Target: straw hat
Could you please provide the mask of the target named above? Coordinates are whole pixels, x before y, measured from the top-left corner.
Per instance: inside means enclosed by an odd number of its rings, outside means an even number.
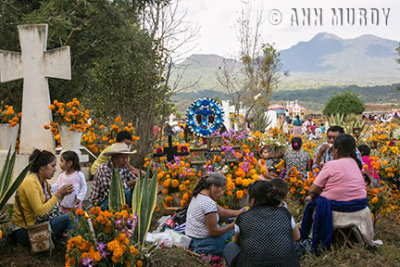
[[[128,146],[124,143],[115,143],[112,147],[110,151],[104,153],[105,156],[111,156],[119,154],[128,155],[132,155],[138,152],[135,150],[131,152],[129,151]]]

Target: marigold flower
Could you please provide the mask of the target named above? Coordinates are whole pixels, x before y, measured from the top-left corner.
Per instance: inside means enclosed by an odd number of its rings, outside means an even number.
[[[84,211],[82,209],[78,209],[75,211],[75,215],[79,216],[83,216],[84,215]]]
[[[171,182],[171,179],[167,179],[163,182],[163,186],[165,187],[169,187]]]
[[[172,179],[171,184],[173,188],[177,188],[179,184],[179,181],[176,179]]]
[[[122,260],[121,259],[120,257],[112,256],[111,258],[114,263],[118,263]]]
[[[132,245],[129,247],[129,251],[131,255],[136,256],[138,252],[136,248]]]
[[[244,196],[244,194],[242,190],[238,190],[236,193],[237,200],[238,199],[242,199]]]

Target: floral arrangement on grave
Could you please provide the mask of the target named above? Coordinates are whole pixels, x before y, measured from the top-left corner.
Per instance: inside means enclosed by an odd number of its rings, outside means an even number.
[[[19,120],[20,122],[21,112],[17,114],[16,113],[14,110],[13,106],[7,105],[4,104],[4,101],[1,101],[0,104],[0,123],[7,123],[11,126],[9,127],[14,127],[18,124]]]
[[[372,161],[371,163],[373,167],[378,173],[378,174],[381,179],[385,179],[396,182],[400,182],[400,168],[399,151],[399,147],[395,142],[391,141],[387,141],[380,147],[379,151],[381,158],[375,157],[371,157]]]
[[[287,149],[288,145],[288,141],[287,140],[284,136],[282,130],[275,127],[273,128],[271,128],[264,134],[264,138],[262,140],[261,145],[269,145],[275,153],[284,153]]]
[[[394,129],[398,128],[398,125],[397,125],[390,122],[387,124],[378,124],[368,128],[364,135],[364,137],[362,141],[375,142],[377,146],[379,146],[387,144],[387,140],[391,137],[389,137],[389,133]]]
[[[311,172],[308,173],[309,179],[308,178],[303,176],[302,172],[301,172],[295,167],[294,167],[290,170],[288,170],[288,176],[284,179],[287,181],[289,188],[289,193],[290,199],[296,201],[302,205],[304,204],[305,199],[309,194],[309,189],[315,180],[316,176],[319,172],[319,169],[315,169],[315,175]]]
[[[227,183],[226,188],[224,195],[220,199],[218,203],[226,207],[235,208],[239,208],[241,204],[240,203],[242,199],[246,199],[248,186],[255,181],[259,179],[259,175],[264,175],[268,173],[268,170],[264,168],[261,164],[259,164],[254,154],[249,149],[245,144],[243,148],[243,153],[237,152],[236,151],[237,161],[229,163],[223,167],[221,171],[223,172],[227,179]],[[214,166],[221,165],[221,160],[218,156],[214,158],[212,163],[204,167],[208,171],[214,171],[216,170]]]
[[[81,105],[77,98],[74,98],[71,102],[65,103],[59,102],[55,99],[49,107],[53,114],[53,121],[43,127],[46,129],[50,129],[55,136],[58,134],[58,127],[63,125],[68,126],[70,131],[74,131],[85,132],[87,128],[91,126],[88,122],[89,114],[89,110],[85,110]]]
[[[126,123],[122,120],[120,116],[117,116],[113,121],[110,126],[104,124],[100,124],[94,121],[91,125],[82,136],[82,144],[94,153],[101,153],[107,146],[112,144],[116,142],[116,136],[119,132],[123,130],[128,132],[132,134],[132,144],[134,147],[139,139],[135,134],[135,130],[132,123]]]
[[[223,112],[216,101],[212,99],[208,98],[202,98],[194,102],[190,107],[187,112],[187,124],[194,133],[199,136],[208,136],[215,132],[222,126],[223,122]]]
[[[368,207],[370,208],[372,217],[378,220],[381,216],[389,219],[398,224],[400,224],[400,195],[399,191],[395,185],[390,185],[384,181],[379,181],[376,185],[372,184],[369,186],[367,186],[367,191]]]
[[[157,178],[158,184],[163,185],[162,193],[164,197],[163,205],[164,207],[179,206],[185,206],[189,204],[189,199],[195,186],[196,186],[197,181],[201,176],[201,172],[193,168],[191,168],[189,163],[182,157],[175,157],[175,162],[168,162],[166,157],[161,157],[159,163],[152,163],[147,159],[145,166],[152,164],[154,169],[156,169],[158,173]]]
[[[102,211],[99,207],[92,207],[88,213],[80,209],[75,211],[75,217],[78,222],[79,227],[70,231],[65,257],[67,266],[142,266],[146,263],[146,259],[150,257],[157,245],[148,245],[144,246],[145,238],[150,226],[152,216],[156,202],[157,194],[157,183],[155,179],[149,180],[150,170],[148,167],[145,177],[140,174],[132,196],[133,207],[131,211],[128,205],[124,204],[125,200],[124,189],[123,184],[118,172],[114,168],[111,180],[109,199],[109,210]]]
[[[120,212],[109,210],[102,211],[99,207],[92,207],[88,213],[80,209],[75,211],[75,217],[80,226],[73,233],[68,241],[65,258],[65,266],[139,266],[143,264],[142,259],[143,255],[139,251],[138,246],[131,238],[137,224],[137,216],[131,213],[128,206],[126,204]]]

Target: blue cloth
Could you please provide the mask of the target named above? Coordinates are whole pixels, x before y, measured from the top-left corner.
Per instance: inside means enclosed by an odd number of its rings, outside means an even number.
[[[302,121],[302,120],[295,119],[293,123],[294,126],[301,126],[303,122]]]
[[[224,250],[223,255],[225,260],[227,264],[227,266],[236,266],[235,258],[239,255],[240,251],[240,246],[234,242],[230,242],[232,243],[227,244]]]
[[[191,245],[190,243],[190,248],[192,248],[195,253],[208,255],[209,254],[222,257],[223,256],[223,252],[226,245],[226,241],[231,237],[234,235],[234,230],[230,230],[224,234],[216,237],[211,237],[200,239],[192,238]]]
[[[132,191],[130,189],[126,188],[125,189],[125,200],[126,204],[130,207],[132,206]],[[108,209],[109,205],[108,198],[108,196],[99,206],[103,211]]]
[[[333,227],[332,218],[332,211],[345,212],[355,212],[364,209],[367,205],[367,198],[354,200],[348,202],[340,201],[330,201],[323,197],[319,196],[308,204],[304,212],[302,224],[300,231],[302,240],[307,239],[309,235],[312,226],[313,230],[312,237],[312,253],[318,253],[318,247],[329,249],[332,242]],[[314,221],[312,217],[314,209],[315,207]]]
[[[63,234],[65,233],[73,227],[73,220],[70,220],[70,215],[68,214],[64,214],[51,219],[50,220],[50,224],[52,232],[52,238],[54,242],[57,242],[63,238]],[[28,246],[31,244],[30,243],[27,230],[24,228],[20,228],[20,229],[13,231],[14,239],[15,237],[16,241],[24,245]]]

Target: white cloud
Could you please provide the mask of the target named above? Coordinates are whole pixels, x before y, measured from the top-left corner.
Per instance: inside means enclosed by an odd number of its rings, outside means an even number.
[[[305,41],[310,39],[319,32],[329,32],[337,35],[342,38],[354,38],[364,34],[373,34],[385,38],[396,40],[400,40],[400,1],[396,0],[333,0],[329,1],[311,0],[284,0],[280,1],[262,0],[253,0],[249,1],[254,9],[258,7],[262,7],[265,20],[262,26],[262,36],[264,41],[274,43],[278,49],[286,49],[300,41]],[[225,56],[231,56],[236,55],[239,48],[235,27],[236,21],[243,5],[241,0],[181,0],[181,8],[188,10],[187,17],[192,23],[197,24],[201,27],[200,32],[199,44],[197,48],[194,52],[199,53],[210,53]],[[290,19],[293,13],[292,8],[297,8],[298,15],[301,16],[301,8],[322,8],[323,12],[323,26],[290,26]],[[331,8],[355,8],[356,16],[356,23],[352,26],[332,26],[332,12]],[[282,21],[280,25],[272,25],[267,18],[273,8],[280,11],[282,15]],[[379,12],[379,26],[371,25],[371,8],[377,8]],[[367,12],[367,26],[360,25],[360,8],[365,8]],[[387,27],[383,22],[383,17],[382,8],[390,8],[389,18]],[[302,24],[302,17],[299,17],[299,23]],[[312,21],[315,17],[311,17]]]

